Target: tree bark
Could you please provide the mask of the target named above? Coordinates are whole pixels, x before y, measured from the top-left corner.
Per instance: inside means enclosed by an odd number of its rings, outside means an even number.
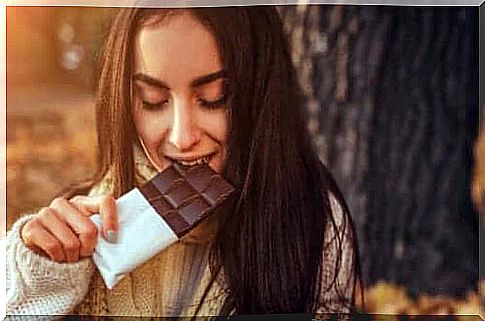
[[[471,201],[473,150],[478,131],[478,9],[470,7],[318,6],[287,6],[280,9],[293,49],[295,62],[303,88],[308,98],[309,127],[321,158],[334,175],[350,207],[358,235],[364,282],[368,285],[384,280],[405,285],[413,296],[421,293],[461,295],[478,284],[478,218]]]

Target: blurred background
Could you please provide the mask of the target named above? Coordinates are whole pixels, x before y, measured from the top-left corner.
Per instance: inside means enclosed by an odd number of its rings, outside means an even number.
[[[279,8],[292,47],[294,60],[307,98],[308,126],[322,161],[326,163],[335,177],[350,207],[358,235],[366,301],[365,312],[396,314],[460,314],[477,315],[485,303],[485,282],[479,278],[479,231],[485,227],[485,153],[484,128],[480,129],[478,87],[478,7],[324,6],[298,5]],[[94,99],[100,51],[111,20],[117,10],[112,8],[44,7],[7,7],[7,228],[20,216],[48,205],[54,196],[68,186],[89,176],[94,168],[96,139],[94,128]]]

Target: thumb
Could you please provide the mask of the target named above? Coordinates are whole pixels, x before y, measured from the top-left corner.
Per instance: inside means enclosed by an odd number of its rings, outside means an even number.
[[[115,200],[112,195],[106,194],[108,195],[96,196],[92,197],[86,196],[75,196],[71,201],[79,210],[87,216],[90,216],[98,212],[102,221],[102,236],[109,242],[116,243],[119,229],[119,224],[117,210]]]

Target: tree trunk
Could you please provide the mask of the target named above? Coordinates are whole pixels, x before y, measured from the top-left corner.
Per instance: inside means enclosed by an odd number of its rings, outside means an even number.
[[[471,176],[473,164],[473,149],[478,131],[478,9],[470,7],[321,6],[287,6],[280,9],[293,48],[294,58],[302,85],[308,98],[309,129],[313,134],[319,155],[334,175],[351,209],[358,235],[364,281],[368,286],[382,279],[405,285],[413,296],[421,293],[461,295],[478,284],[478,216],[471,203]]]

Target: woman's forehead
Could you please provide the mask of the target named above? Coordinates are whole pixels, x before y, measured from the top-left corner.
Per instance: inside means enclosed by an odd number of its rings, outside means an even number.
[[[165,81],[169,81],[172,76],[176,77],[182,75],[189,77],[202,75],[217,71],[221,69],[221,64],[216,41],[210,31],[193,16],[189,14],[184,13],[168,17],[162,22],[156,25],[141,28],[137,35],[134,49],[135,53],[134,70],[135,73],[143,73],[158,77],[164,77]]]

